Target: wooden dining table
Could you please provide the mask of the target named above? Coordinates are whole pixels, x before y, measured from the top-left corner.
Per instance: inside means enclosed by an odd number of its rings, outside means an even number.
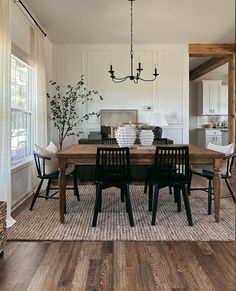
[[[60,221],[62,223],[64,223],[65,219],[66,191],[66,169],[70,164],[77,165],[96,165],[96,157],[97,147],[108,147],[108,145],[94,144],[74,144],[55,154],[58,160],[58,167],[60,172],[58,184],[59,188]],[[220,173],[222,164],[222,160],[225,155],[222,153],[211,150],[201,147],[195,145],[189,144],[189,157],[190,165],[196,165],[209,164],[213,165],[214,172],[214,176],[213,180],[215,221],[219,222],[220,201],[221,193],[221,180]],[[148,165],[152,164],[154,159],[155,151],[155,147],[142,147],[135,144],[130,150],[130,160],[131,164]],[[109,147],[115,147],[118,145],[109,145]],[[174,146],[172,145],[164,145],[167,146]],[[176,146],[181,146],[179,145],[173,145]]]

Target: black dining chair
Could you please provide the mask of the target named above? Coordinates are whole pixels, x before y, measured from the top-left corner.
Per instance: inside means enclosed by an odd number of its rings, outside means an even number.
[[[144,167],[146,168],[144,189],[144,193],[146,194],[147,192],[150,179],[151,175],[151,167],[149,166]],[[173,141],[166,138],[158,138],[160,139],[156,139],[153,141],[153,145],[155,146],[162,145],[173,144]],[[172,190],[170,186],[169,189],[170,194],[172,194]],[[149,209],[150,211],[150,206]]]
[[[95,176],[96,192],[96,196],[92,226],[96,227],[98,214],[102,209],[102,190],[107,188],[114,187],[121,189],[121,193],[124,197],[126,205],[126,210],[128,214],[131,227],[134,225],[131,202],[130,199],[129,185],[132,181],[130,169],[130,155],[129,148],[119,148],[97,147],[96,165]]]
[[[37,198],[54,199],[58,199],[58,197],[53,197],[58,193],[58,187],[52,187],[53,182],[57,182],[58,180],[59,175],[59,171],[54,172],[49,174],[46,174],[46,161],[52,160],[51,159],[51,158],[39,154],[35,152],[33,152],[37,173],[37,176],[40,180],[39,185],[38,185],[33,197],[32,204],[31,202],[30,210],[32,210],[34,206],[37,199]],[[72,189],[74,190],[74,194],[76,195],[78,200],[80,200],[79,192],[78,188],[76,171],[74,170],[67,169],[66,172],[66,176],[73,176],[73,187],[66,187],[67,190]],[[40,191],[43,183],[46,179],[47,183],[47,186],[45,195],[40,195]],[[50,190],[57,190],[53,193],[49,196]]]
[[[212,205],[213,187],[213,183],[214,174],[213,170],[207,169],[201,168],[203,169],[192,169],[190,175],[190,184],[191,186],[192,175],[197,175],[204,178],[208,180],[208,187],[202,187],[192,188],[190,185],[190,192],[193,191],[200,190],[204,191],[208,193],[208,215],[211,215],[212,209]],[[234,203],[236,203],[236,196],[229,182],[230,177],[231,179],[231,174],[233,167],[234,161],[236,156],[236,152],[233,153],[223,158],[223,163],[227,163],[226,164],[225,170],[223,169],[220,174],[221,177],[225,182],[229,192],[229,196],[233,199]]]
[[[103,138],[102,140],[102,144],[117,144],[116,138]]]
[[[191,211],[187,189],[189,182],[190,177],[189,160],[189,148],[186,146],[167,146],[169,147],[161,146],[157,146],[156,149],[154,161],[149,187],[150,187],[149,196],[149,204],[151,204],[152,214],[152,225],[155,225],[156,221],[157,209],[159,194],[160,189],[168,186],[174,188],[175,200],[177,203],[177,209],[179,213],[181,210],[181,190],[183,197],[184,203],[187,216],[188,223],[191,227],[193,225]],[[153,186],[154,188],[154,194],[153,191]]]

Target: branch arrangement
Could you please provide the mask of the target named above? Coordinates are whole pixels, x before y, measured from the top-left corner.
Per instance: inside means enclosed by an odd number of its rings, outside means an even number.
[[[91,101],[95,98],[99,98],[99,100],[103,100],[103,97],[95,90],[87,90],[84,84],[84,78],[83,74],[78,82],[75,86],[68,85],[65,93],[63,94],[61,91],[61,87],[54,81],[49,82],[51,86],[53,86],[55,93],[51,95],[47,93],[50,105],[51,115],[49,118],[53,123],[54,127],[57,128],[58,132],[59,148],[62,150],[63,142],[67,136],[71,136],[76,134],[72,131],[78,124],[84,122],[82,121],[88,120],[91,116],[95,116],[99,117],[100,112],[91,112],[84,115],[80,116],[77,110],[79,106]]]

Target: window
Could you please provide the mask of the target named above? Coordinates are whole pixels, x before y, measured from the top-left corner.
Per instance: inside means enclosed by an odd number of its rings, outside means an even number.
[[[32,82],[33,72],[32,68],[12,55],[11,62],[11,159],[12,163],[19,161],[31,155],[32,149],[32,121]]]

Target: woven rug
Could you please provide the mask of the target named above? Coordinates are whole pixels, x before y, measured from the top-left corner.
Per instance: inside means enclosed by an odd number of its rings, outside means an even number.
[[[148,195],[143,194],[143,186],[137,185],[131,185],[130,188],[135,227],[130,227],[129,222],[124,203],[120,201],[120,193],[118,189],[114,188],[107,189],[103,191],[103,202],[102,213],[98,214],[97,227],[94,228],[91,226],[95,196],[95,186],[91,185],[79,186],[81,201],[77,200],[72,191],[67,191],[67,212],[64,225],[59,222],[59,200],[52,200],[38,199],[33,210],[29,211],[29,207],[25,208],[16,218],[16,224],[8,230],[8,240],[60,240],[64,241],[69,240],[75,241],[80,240],[100,241],[113,240],[151,241],[164,240],[219,240],[230,241],[235,240],[235,205],[228,199],[221,199],[220,222],[216,223],[214,219],[214,215],[207,215],[207,197],[206,193],[199,191],[195,191],[190,198],[194,227],[188,226],[184,205],[182,208],[182,212],[178,214],[173,195],[169,195],[168,188],[161,190],[159,201],[156,226],[151,226],[151,214],[148,210]]]

